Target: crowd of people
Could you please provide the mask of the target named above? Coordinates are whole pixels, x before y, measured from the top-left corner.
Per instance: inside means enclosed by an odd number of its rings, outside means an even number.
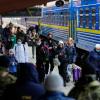
[[[53,38],[53,34],[49,32],[46,38],[46,39],[39,35],[37,30],[36,30],[34,26],[29,28],[25,34],[24,31],[22,31],[20,27],[16,27],[11,23],[4,28],[0,27],[0,79],[0,100],[99,100],[100,98],[100,82],[99,84],[100,78],[100,44],[96,44],[94,50],[90,52],[88,56],[83,62],[84,63],[79,70],[80,70],[80,73],[81,77],[76,81],[75,82],[73,78],[73,84],[75,85],[66,97],[63,90],[67,84],[65,84],[71,81],[70,76],[72,73],[74,79],[74,74],[76,70],[76,66],[75,64],[77,59],[77,55],[78,53],[75,46],[74,40],[70,37],[66,41],[60,40],[57,43]],[[34,49],[36,46],[36,64],[30,63],[29,58],[29,46],[33,47],[32,48],[32,57],[34,58]],[[54,69],[55,66],[58,67],[59,73],[57,74],[52,73]]]

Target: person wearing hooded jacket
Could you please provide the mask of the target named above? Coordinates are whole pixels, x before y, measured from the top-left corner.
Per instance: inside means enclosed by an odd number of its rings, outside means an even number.
[[[90,66],[96,70],[97,81],[98,79],[100,82],[100,44],[96,44],[94,50],[90,52],[88,58],[87,57],[87,62]]]
[[[18,66],[18,76],[17,76],[18,78],[15,84],[11,85],[9,85],[5,91],[5,92],[3,96],[3,100],[38,100],[39,97],[45,93],[45,90],[43,86],[39,84],[38,75],[37,71],[34,65],[30,63],[20,63]]]

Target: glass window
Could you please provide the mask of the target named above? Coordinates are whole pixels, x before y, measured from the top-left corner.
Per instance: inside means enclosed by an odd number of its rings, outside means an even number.
[[[85,8],[85,21],[84,19],[85,25],[83,25],[87,28],[89,28],[89,23],[90,17],[89,19],[90,9],[89,8]]]
[[[100,28],[100,6],[99,8],[99,30]]]
[[[85,13],[88,14],[89,14],[90,10],[89,12],[89,8],[86,8]]]
[[[80,11],[80,14],[83,14],[83,9],[80,9],[79,13]]]
[[[92,8],[92,14],[95,14],[96,12],[96,8]]]
[[[80,27],[84,26],[83,25],[83,16],[80,16]]]
[[[92,8],[91,13],[92,11],[92,29],[95,29],[96,21],[96,8],[94,8],[96,7]]]
[[[84,9],[80,8],[79,13],[79,26],[82,27],[83,25],[83,10]]]
[[[86,20],[85,24],[86,22],[86,26],[84,27],[89,28],[89,16],[85,16]]]
[[[96,21],[96,16],[92,16],[92,29],[95,29]]]

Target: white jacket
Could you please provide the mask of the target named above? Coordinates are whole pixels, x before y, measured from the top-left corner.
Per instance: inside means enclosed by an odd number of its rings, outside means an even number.
[[[25,48],[25,62],[29,62],[29,48],[27,42],[26,42],[24,46]]]
[[[16,44],[14,48],[14,51],[15,57],[19,64],[20,63],[25,63],[26,62],[25,59],[26,59],[25,54],[25,48],[23,44]]]

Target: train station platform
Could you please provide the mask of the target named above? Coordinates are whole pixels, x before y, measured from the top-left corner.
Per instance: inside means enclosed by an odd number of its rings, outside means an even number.
[[[70,83],[66,83],[66,86],[63,91],[65,94],[66,96],[68,94],[70,90],[74,87],[74,83],[72,82],[68,82]],[[34,51],[35,56],[34,54],[34,60],[32,57],[32,47],[29,47],[29,58],[30,62],[33,62],[31,63],[36,64],[36,47]],[[58,73],[58,68],[59,67],[55,66],[53,72],[51,73]]]

